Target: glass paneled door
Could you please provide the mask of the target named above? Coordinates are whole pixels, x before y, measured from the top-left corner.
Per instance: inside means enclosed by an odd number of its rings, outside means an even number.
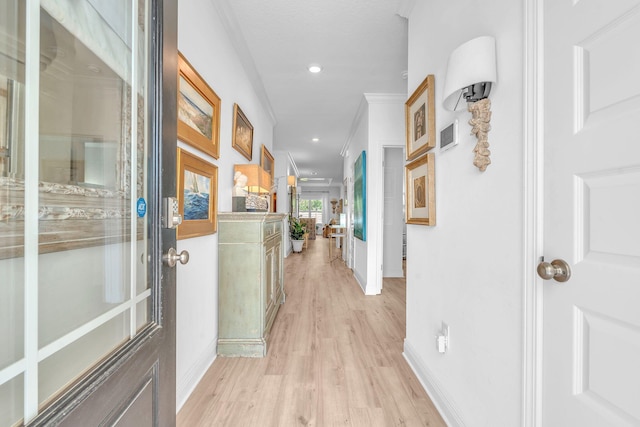
[[[162,254],[175,244],[175,230],[159,228],[162,196],[175,196],[176,82],[176,1],[132,0],[0,0],[0,426],[65,424],[70,425],[172,425],[175,421],[175,332],[174,328],[175,272],[161,264]]]

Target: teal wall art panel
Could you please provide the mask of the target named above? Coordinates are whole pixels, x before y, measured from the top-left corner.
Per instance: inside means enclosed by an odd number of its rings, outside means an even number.
[[[366,151],[363,151],[355,162],[354,167],[354,236],[362,241],[366,241]]]

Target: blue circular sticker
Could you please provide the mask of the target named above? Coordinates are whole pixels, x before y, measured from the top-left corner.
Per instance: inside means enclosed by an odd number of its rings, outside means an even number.
[[[137,216],[141,218],[145,216],[147,208],[147,206],[146,202],[144,198],[139,198],[137,201]]]

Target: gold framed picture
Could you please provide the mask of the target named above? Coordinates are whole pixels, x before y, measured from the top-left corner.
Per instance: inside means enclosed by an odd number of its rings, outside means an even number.
[[[252,160],[253,132],[254,128],[249,121],[238,105],[234,103],[232,144],[233,148],[242,154],[250,161]]]
[[[406,150],[407,160],[415,159],[424,153],[435,147],[435,113],[434,90],[434,76],[429,74],[405,103],[406,135]]]
[[[260,165],[264,171],[265,170],[269,175],[271,181],[270,185],[273,186],[274,185],[275,171],[274,157],[269,151],[263,143],[261,147]],[[275,213],[276,205],[276,192],[272,192],[271,197],[270,210]]]
[[[433,153],[430,153],[417,159],[406,165],[405,169],[406,175],[407,206],[406,213],[406,222],[409,224],[415,224],[433,226],[436,224],[435,202],[435,177],[434,168],[435,158]]]
[[[218,167],[178,147],[177,156],[178,160],[177,193],[179,212],[183,219],[182,223],[177,227],[177,239],[183,239],[210,234],[214,234],[217,230],[217,201]]]
[[[266,145],[262,144],[261,151],[260,166],[270,175],[272,184],[274,180],[274,158],[265,146]]]
[[[217,94],[212,90],[181,53],[178,53],[178,102],[177,106],[178,114],[177,133],[179,139],[206,153],[217,159],[219,158],[220,149],[219,144],[220,118],[220,109],[221,101]]]

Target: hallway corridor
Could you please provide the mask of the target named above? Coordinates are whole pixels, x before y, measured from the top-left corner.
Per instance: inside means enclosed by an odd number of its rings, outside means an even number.
[[[402,355],[405,332],[405,285],[402,279],[385,279],[383,294],[378,296],[365,296],[348,268],[340,261],[328,262],[328,239],[309,240],[308,249],[299,254],[294,252],[285,259],[285,282],[286,302],[280,309],[273,327],[267,357],[258,359],[218,357],[214,362],[177,416],[177,426],[182,427],[207,426],[397,426],[424,426],[439,427],[445,425],[441,418]]]

